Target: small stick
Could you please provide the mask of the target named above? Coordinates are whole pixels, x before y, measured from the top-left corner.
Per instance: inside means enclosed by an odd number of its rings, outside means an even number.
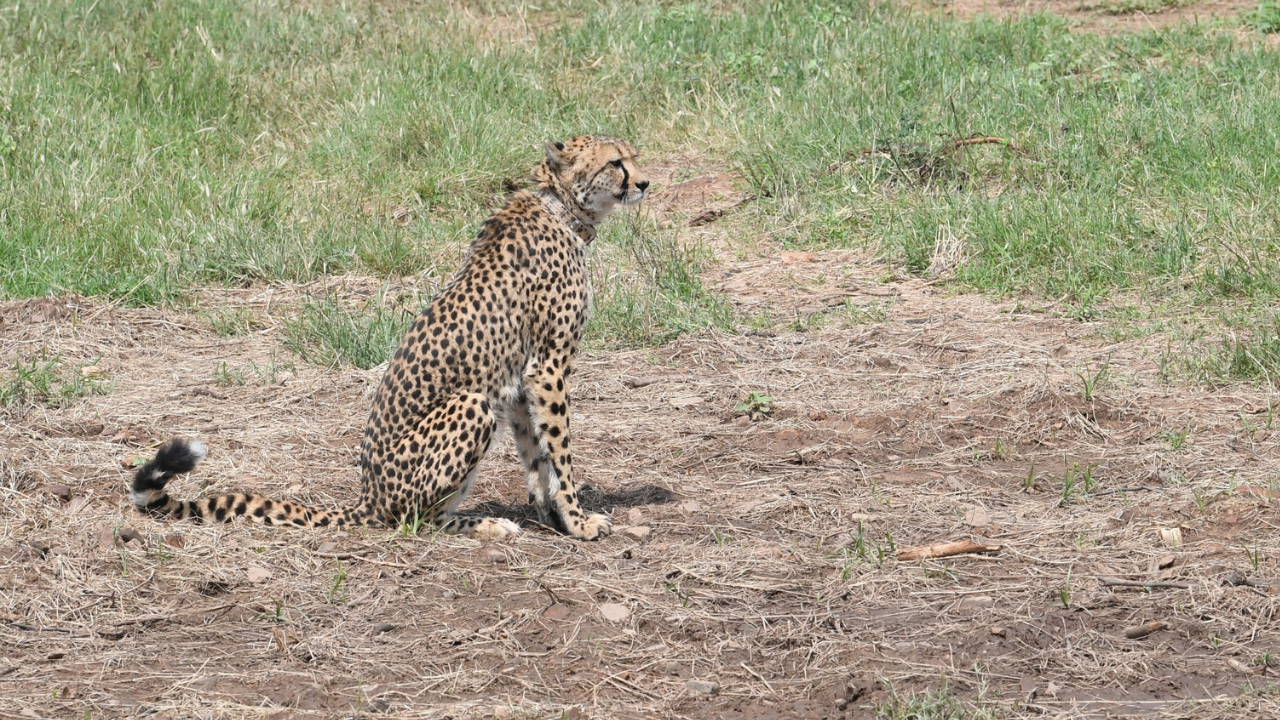
[[[1150,491],[1155,492],[1162,491],[1164,488],[1149,486],[1129,486],[1105,490],[1089,494],[1092,496],[1100,496],[1124,492]]]
[[[1191,584],[1163,581],[1141,581],[1129,580],[1107,576],[1098,576],[1097,580],[1105,586],[1135,587],[1146,588],[1159,588],[1190,589]]]
[[[69,634],[76,633],[75,629],[53,626],[38,626],[16,621],[8,621],[11,626],[24,630],[36,632],[56,632]]]
[[[541,577],[534,577],[534,579],[543,591],[544,591],[550,596],[553,605],[558,604],[567,604],[557,596],[555,592],[543,581]]]
[[[642,377],[640,378],[625,378],[621,381],[625,386],[634,389],[639,389],[657,383],[669,380],[669,377]]]
[[[921,547],[907,548],[898,552],[896,558],[900,561],[909,561],[930,558],[945,557],[968,553],[998,553],[1002,547],[998,545],[980,545],[968,540],[950,542]]]
[[[1127,628],[1124,631],[1124,635],[1130,639],[1141,639],[1151,634],[1168,628],[1167,623],[1160,621],[1153,621],[1144,624]]]
[[[777,693],[769,682],[759,673],[750,667],[744,662],[740,662],[741,667],[748,671],[751,675],[760,680],[772,694],[777,695]]]

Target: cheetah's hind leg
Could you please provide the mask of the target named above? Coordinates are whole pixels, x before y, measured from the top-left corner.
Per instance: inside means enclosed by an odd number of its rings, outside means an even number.
[[[464,501],[478,473],[478,466],[489,447],[498,423],[485,396],[473,393],[466,393],[452,399],[427,414],[413,431],[398,444],[396,452],[414,468],[409,487],[393,492],[389,508],[391,516],[403,518],[420,517],[434,523],[446,532],[468,535],[483,539],[498,539],[520,534],[520,527],[509,519],[464,517],[456,514],[458,508]]]

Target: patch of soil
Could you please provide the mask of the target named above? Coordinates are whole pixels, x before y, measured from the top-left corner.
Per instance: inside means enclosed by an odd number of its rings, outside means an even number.
[[[1258,8],[1257,0],[1195,0],[1185,5],[1168,7],[1156,12],[1106,12],[1100,9],[1101,3],[1086,3],[1079,0],[953,0],[949,2],[936,2],[927,0],[920,6],[966,18],[986,14],[1002,17],[1039,12],[1051,13],[1068,19],[1076,31],[1104,34],[1139,31],[1223,19],[1232,19]]]
[[[3,304],[0,369],[41,350],[107,367],[112,391],[57,408],[0,409],[0,682],[8,714],[49,717],[333,717],[380,711],[390,717],[771,718],[868,718],[895,693],[941,689],[1001,707],[1008,716],[1276,717],[1280,712],[1270,659],[1280,647],[1274,579],[1280,576],[1280,519],[1269,488],[1280,472],[1280,435],[1264,426],[1268,394],[1252,385],[1210,390],[1161,383],[1156,362],[1161,338],[1104,343],[1097,328],[1022,305],[957,295],[927,281],[894,279],[871,260],[849,252],[825,252],[725,266],[713,280],[743,315],[778,319],[753,334],[702,333],[647,351],[587,354],[575,370],[575,441],[586,505],[610,511],[621,532],[586,545],[537,526],[509,438],[494,446],[467,507],[516,519],[528,531],[514,542],[492,545],[445,535],[269,529],[246,523],[215,527],[158,522],[133,512],[124,493],[129,465],[163,438],[184,434],[209,442],[210,459],[174,488],[184,498],[242,487],[325,506],[353,501],[357,487],[356,447],[378,372],[314,367],[288,355],[280,328],[315,286],[218,290],[199,295],[206,305],[252,312],[263,329],[237,337],[218,337],[201,315],[79,301],[74,315]],[[901,549],[967,538],[1001,547],[999,553],[900,563]],[[289,361],[292,369],[238,386],[217,383],[219,367]],[[325,280],[336,296],[359,304],[380,281],[351,277]],[[774,410],[753,420],[732,410],[749,391],[771,395]],[[1080,377],[1106,360],[1110,370],[1086,401]],[[1187,585],[1148,589],[1107,584],[1101,577]],[[1164,628],[1134,640],[1125,631],[1153,620]],[[793,316],[826,318],[795,329]]]

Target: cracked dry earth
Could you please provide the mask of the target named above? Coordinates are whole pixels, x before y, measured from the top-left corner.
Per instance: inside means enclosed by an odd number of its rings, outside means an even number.
[[[58,357],[69,374],[94,364],[110,391],[51,406],[10,407],[0,420],[0,717],[299,718],[870,718],[895,695],[942,689],[1010,717],[1277,717],[1278,506],[1273,500],[1280,435],[1268,428],[1269,393],[1245,385],[1215,391],[1161,383],[1155,359],[1158,336],[1109,344],[1096,327],[914,280],[889,280],[884,266],[854,253],[771,255],[713,270],[708,277],[746,317],[768,312],[778,322],[750,333],[693,335],[648,351],[587,353],[575,373],[574,436],[589,505],[611,512],[620,532],[598,543],[576,543],[535,526],[509,438],[492,450],[468,507],[520,520],[529,530],[515,542],[497,545],[432,534],[274,530],[248,524],[213,527],[157,522],[131,512],[122,493],[129,463],[172,434],[198,436],[212,447],[205,465],[174,485],[184,498],[245,487],[322,506],[350,501],[356,493],[356,447],[378,372],[310,367],[284,350],[280,325],[315,286],[209,292],[203,305],[244,309],[259,322],[246,336],[218,337],[199,313],[121,308],[82,298],[13,302],[0,306],[0,366],[12,368],[17,358]],[[998,553],[913,561],[894,558],[903,548],[962,539],[1001,546]],[[358,304],[381,281],[336,277],[324,291]],[[750,391],[773,397],[773,411],[754,420],[733,410]],[[1102,584],[1099,576],[1186,586],[1153,589]],[[1082,386],[1109,362],[1089,401]],[[1133,640],[1125,631],[1154,621],[1155,631]]]

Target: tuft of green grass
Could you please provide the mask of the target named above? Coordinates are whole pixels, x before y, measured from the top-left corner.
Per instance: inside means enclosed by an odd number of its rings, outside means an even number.
[[[877,720],[996,720],[1001,714],[994,708],[983,708],[968,704],[958,698],[945,688],[934,691],[899,693],[891,689],[891,697],[886,701],[877,703],[875,708]]]
[[[594,243],[595,253],[592,283],[595,295],[586,340],[589,345],[616,348],[642,347],[662,344],[684,333],[705,328],[731,329],[734,318],[733,309],[722,296],[702,285],[701,272],[709,258],[699,246],[683,243],[675,231],[657,228],[656,224],[633,217],[614,220]]]
[[[1263,0],[1255,11],[1247,14],[1245,18],[1246,24],[1253,29],[1262,33],[1275,33],[1280,32],[1280,3],[1275,0]]]
[[[1218,337],[1203,338],[1202,331],[1185,332],[1175,331],[1181,338],[1176,350],[1172,340],[1159,357],[1160,374],[1167,380],[1185,378],[1205,384],[1216,386],[1239,381],[1261,381],[1273,386],[1280,382],[1280,316],[1273,312],[1245,310],[1228,314],[1218,320],[1217,327],[1225,327],[1226,331],[1214,330]]]
[[[242,308],[230,309],[221,308],[205,313],[214,332],[220,336],[227,337],[241,336],[248,334],[259,327],[259,321],[251,311]]]
[[[68,366],[60,356],[43,354],[29,360],[17,359],[11,369],[0,377],[0,406],[19,412],[32,406],[41,405],[53,408],[63,407],[83,396],[108,393],[112,387],[109,382],[85,376],[78,367]]]
[[[297,318],[285,325],[285,344],[311,364],[332,366],[346,363],[361,369],[370,369],[386,361],[404,336],[412,320],[412,316],[402,309],[385,307],[376,303],[361,309],[347,308],[330,296],[318,301],[311,301],[304,305]]]
[[[1096,11],[1102,14],[1113,15],[1122,15],[1138,13],[1155,14],[1171,9],[1188,6],[1195,4],[1198,0],[1086,0],[1078,6],[1084,10]]]

